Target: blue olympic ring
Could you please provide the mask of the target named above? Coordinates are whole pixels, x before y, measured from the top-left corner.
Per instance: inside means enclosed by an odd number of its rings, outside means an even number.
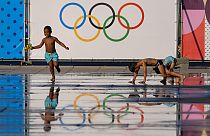
[[[80,129],[82,129],[80,128],[87,126],[85,125],[86,117],[85,111],[82,107],[76,106],[80,109],[77,109],[82,113],[83,117],[83,119],[81,123],[74,125],[70,125],[73,126],[77,126],[79,127],[75,129],[71,129],[65,126],[69,126],[65,124],[64,123],[63,121],[60,117],[59,120],[61,124],[62,126],[63,124],[63,128],[65,128],[67,130],[74,131]],[[68,105],[64,107],[63,107],[62,111],[65,111],[67,107],[71,107],[74,108],[74,106],[72,105]]]
[[[64,23],[66,22],[64,22],[62,17],[64,9],[69,6],[74,5],[79,7],[79,9],[80,7],[84,15],[83,22],[82,20],[81,24],[76,27],[78,29],[79,28],[85,23],[86,19],[86,12],[82,5],[81,5],[77,3],[71,2],[72,3],[67,3],[67,4],[63,6],[60,12],[59,17],[61,22],[65,27],[69,29],[74,30],[74,27],[69,26]]]

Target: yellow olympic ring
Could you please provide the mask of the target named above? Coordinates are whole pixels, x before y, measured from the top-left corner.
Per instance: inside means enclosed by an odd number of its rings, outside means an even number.
[[[80,16],[82,17],[79,17],[76,21],[74,25],[74,32],[78,39],[80,39],[82,41],[86,42],[90,42],[94,40],[98,37],[100,33],[100,29],[98,29],[97,33],[93,38],[87,39],[83,38],[80,36],[79,35],[77,31],[77,27],[76,29],[78,23],[79,23],[80,20],[84,18],[84,16]],[[95,20],[99,27],[101,26],[99,20],[95,17],[91,15],[87,15],[88,18],[93,18]]]
[[[97,102],[97,106],[99,110],[100,108],[100,101],[98,97],[93,94],[89,93],[83,93],[81,94],[75,98],[74,102],[74,106],[73,104],[75,110],[77,106],[77,101],[81,98],[79,97],[86,96],[90,96],[94,98]],[[82,118],[83,115],[80,114]]]
[[[90,96],[94,98],[97,102],[97,105],[99,109],[100,107],[100,101],[98,97],[90,93],[83,93],[79,95],[75,98],[74,103],[74,109],[76,109],[77,105],[77,101],[78,101],[80,97],[85,96]]]

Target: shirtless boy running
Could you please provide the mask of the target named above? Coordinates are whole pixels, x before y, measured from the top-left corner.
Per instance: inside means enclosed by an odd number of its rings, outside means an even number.
[[[45,43],[45,48],[46,50],[45,55],[45,59],[48,64],[49,64],[50,70],[52,77],[51,81],[54,82],[55,82],[55,78],[54,67],[56,68],[59,73],[60,71],[59,65],[58,63],[58,59],[59,57],[56,51],[55,46],[55,42],[59,44],[59,45],[63,47],[67,50],[69,50],[69,47],[65,46],[65,44],[58,40],[56,37],[52,36],[51,37],[52,30],[50,26],[45,26],[44,29],[44,33],[45,37],[44,37],[39,45],[31,47],[33,48],[31,49],[37,49],[41,48]]]

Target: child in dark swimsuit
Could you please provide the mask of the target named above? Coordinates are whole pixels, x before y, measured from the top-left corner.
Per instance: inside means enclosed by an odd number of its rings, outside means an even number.
[[[134,73],[134,75],[132,81],[129,81],[129,83],[135,84],[135,82],[139,69],[140,71],[140,66],[144,67],[143,68],[144,76],[144,80],[139,82],[140,83],[146,84],[144,83],[146,83],[147,71],[147,66],[156,66],[158,69],[160,73],[163,77],[163,80],[161,80],[161,84],[162,82],[165,86],[166,82],[166,78],[167,76],[165,72],[165,69],[161,60],[158,60],[154,58],[146,58],[142,60],[140,60],[136,63],[133,64],[129,66],[129,70]]]

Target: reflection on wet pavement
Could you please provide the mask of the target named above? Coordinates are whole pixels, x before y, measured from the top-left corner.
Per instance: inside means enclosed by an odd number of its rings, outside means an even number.
[[[64,75],[60,74],[57,79],[54,85],[49,81],[50,77],[46,74],[10,75],[0,75],[0,135],[4,136],[43,135],[67,136],[68,135],[105,135],[119,136],[123,135],[166,136],[187,136],[192,135],[197,136],[206,135],[210,135],[210,79],[207,74],[200,76],[191,76],[186,78],[183,85],[168,85],[164,86],[158,81],[162,78],[157,75],[152,75],[148,77],[147,85],[138,84],[133,86],[127,82],[133,75],[121,73],[112,74],[108,73],[71,73]],[[140,76],[138,78],[144,78]]]

